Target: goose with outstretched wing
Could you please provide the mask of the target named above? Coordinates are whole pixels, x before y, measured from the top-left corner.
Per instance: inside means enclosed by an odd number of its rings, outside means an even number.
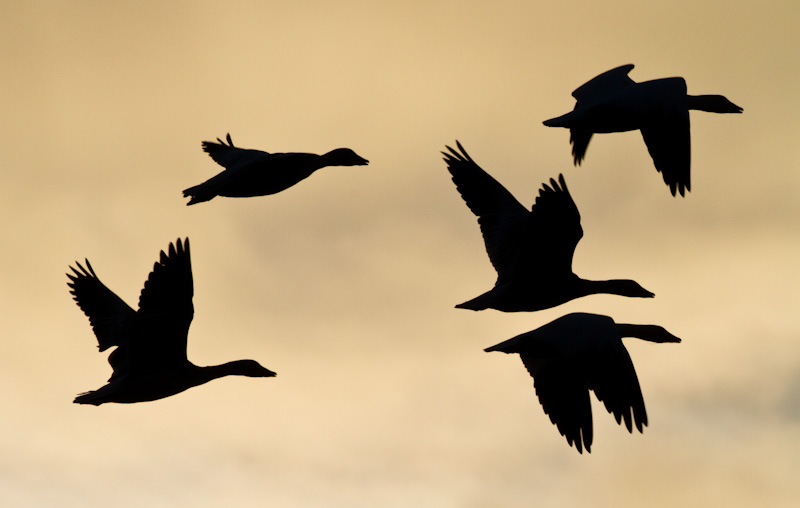
[[[665,78],[636,83],[628,75],[635,65],[629,64],[605,72],[576,89],[572,95],[577,100],[572,112],[542,122],[547,126],[569,128],[575,166],[581,164],[593,134],[640,130],[656,169],[661,173],[673,196],[678,192],[683,196],[691,189],[690,171],[691,149],[689,110],[698,110],[716,113],[740,113],[744,110],[721,95],[688,95],[686,81],[680,77]]]
[[[188,332],[193,316],[193,280],[190,257],[189,238],[169,245],[168,253],[162,251],[141,292],[138,311],[134,310],[100,281],[88,260],[85,267],[79,263],[68,273],[70,292],[80,309],[87,315],[97,338],[100,351],[115,347],[108,359],[113,371],[108,383],[99,389],[82,393],[75,398],[74,403],[98,405],[109,402],[132,403],[162,399],[223,376],[272,377],[276,374],[253,360],[240,360],[213,366],[198,366],[189,361],[186,353]]]
[[[580,297],[602,293],[633,297],[651,298],[655,295],[632,280],[589,280],[581,278],[573,272],[572,263],[575,249],[583,234],[578,210],[567,188],[562,174],[557,181],[550,179],[550,185],[544,183],[532,208],[528,210],[504,187],[474,162],[458,141],[458,151],[448,146],[448,152],[442,152],[457,189],[469,208],[477,217],[489,258],[497,273],[497,281],[492,289],[455,307],[475,310],[494,309],[507,312],[534,311],[550,308]]]
[[[630,356],[621,339],[627,336],[657,343],[678,343],[682,341],[660,326],[616,323],[611,317],[584,313],[572,313],[557,319],[541,327],[485,349],[486,352],[498,351],[510,354],[519,354],[526,369],[533,378],[535,391],[544,411],[566,440],[581,453],[584,448],[590,453],[593,440],[593,428],[590,391],[594,391],[596,396],[614,416],[618,425],[623,422],[631,434],[634,425],[641,434],[648,421],[640,385]]]

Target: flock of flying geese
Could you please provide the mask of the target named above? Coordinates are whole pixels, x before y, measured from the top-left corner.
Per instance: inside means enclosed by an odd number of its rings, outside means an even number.
[[[77,395],[75,404],[132,403],[161,399],[224,376],[272,377],[276,374],[253,360],[239,360],[213,366],[196,366],[186,356],[188,330],[193,316],[193,284],[188,237],[162,251],[140,294],[138,310],[134,310],[101,282],[88,260],[67,273],[71,295],[89,319],[101,352],[116,346],[108,359],[113,372],[106,386]],[[582,279],[571,270],[574,251],[583,233],[578,209],[568,191],[563,175],[544,184],[530,211],[517,201],[510,192],[474,162],[459,142],[442,154],[457,189],[471,211],[477,216],[488,256],[498,275],[494,288],[455,307],[473,310],[494,309],[505,312],[535,311],[554,307],[579,297],[601,293],[644,298],[655,296],[635,281],[623,279],[600,281]],[[634,366],[621,338],[634,337],[657,343],[681,341],[660,326],[615,323],[609,316],[573,312],[538,328],[484,350],[519,354],[534,383],[534,388],[545,413],[571,446],[590,452],[593,437],[590,389],[629,433],[634,425],[641,433],[649,421]],[[742,113],[742,109],[721,95],[688,96],[685,81],[678,77],[636,83],[627,76],[634,65],[624,65],[601,74],[572,92],[577,102],[572,112],[543,122],[545,126],[569,128],[575,166],[583,161],[592,134],[640,130],[654,163],[673,195],[690,191],[690,109],[721,113]],[[274,194],[289,188],[323,167],[367,165],[368,161],[345,147],[320,155],[305,153],[273,153],[235,147],[229,134],[226,141],[202,142],[203,148],[224,170],[206,181],[183,191],[189,206],[219,197],[250,197]]]

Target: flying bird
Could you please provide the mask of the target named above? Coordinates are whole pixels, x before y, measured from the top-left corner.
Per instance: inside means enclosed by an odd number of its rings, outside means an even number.
[[[496,351],[519,354],[525,367],[533,378],[535,391],[544,411],[566,440],[581,453],[583,448],[590,454],[593,437],[592,415],[589,391],[593,391],[619,425],[624,420],[626,427],[631,434],[634,423],[640,434],[648,423],[643,397],[633,363],[622,341],[621,337],[634,337],[657,343],[680,343],[680,339],[659,326],[615,323],[611,317],[582,313],[575,313],[563,316],[539,328],[485,349],[486,352]]]
[[[506,312],[535,311],[550,308],[587,295],[603,293],[632,297],[650,298],[655,295],[632,280],[585,280],[572,273],[572,264],[574,251],[583,234],[578,210],[568,191],[563,175],[559,175],[559,181],[550,180],[550,187],[545,183],[529,212],[511,193],[473,161],[458,141],[458,151],[446,146],[450,153],[442,152],[457,189],[471,211],[477,216],[488,256],[498,275],[495,285],[492,289],[455,307],[475,310],[494,309]]]
[[[188,237],[183,244],[179,238],[176,245],[170,244],[167,254],[163,251],[144,285],[139,300],[139,308],[136,312],[100,281],[87,259],[85,267],[76,261],[77,269],[71,266],[72,274],[68,273],[70,292],[79,307],[88,317],[97,339],[100,351],[116,346],[107,359],[114,371],[107,384],[97,390],[81,393],[74,399],[74,403],[98,405],[109,402],[130,403],[156,400],[171,396],[214,379],[230,375],[253,377],[272,377],[277,375],[253,360],[240,360],[213,366],[198,366],[189,361],[186,354],[188,330],[193,317],[193,281]]]
[[[698,110],[715,113],[740,113],[744,110],[721,95],[688,95],[686,81],[680,77],[664,78],[638,83],[627,77],[634,65],[628,64],[603,73],[576,89],[572,94],[577,101],[572,112],[544,121],[544,125],[551,127],[562,127],[570,129],[570,141],[575,165],[581,164],[593,134],[640,130],[657,171],[661,173],[673,196],[678,192],[683,196],[691,190],[690,173],[690,123],[689,110]]]
[[[367,165],[369,161],[359,156],[350,148],[339,148],[321,155],[306,153],[270,153],[258,150],[238,148],[233,145],[230,134],[227,134],[227,144],[218,138],[218,142],[206,141],[202,142],[203,150],[209,154],[214,161],[226,169],[202,183],[184,190],[183,195],[190,198],[189,205],[212,200],[215,196],[236,197],[250,197],[274,194],[293,186],[319,169],[328,166],[344,166]]]

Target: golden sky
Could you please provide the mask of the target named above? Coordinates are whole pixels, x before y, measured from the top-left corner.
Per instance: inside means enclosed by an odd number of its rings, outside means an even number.
[[[0,5],[0,167],[2,347],[0,357],[0,502],[5,506],[277,506],[281,507],[796,506],[800,497],[800,143],[798,2],[624,1],[601,2],[294,1],[282,2],[6,2]],[[111,372],[84,316],[68,295],[67,265],[89,257],[100,279],[132,306],[161,248],[185,235],[191,238],[196,312],[189,339],[189,358],[200,366],[251,357],[279,374],[275,379],[225,378],[157,402],[89,407],[71,404],[75,394],[102,386]],[[563,173],[581,213],[584,232],[573,266],[586,279],[631,278],[657,294],[654,300],[595,295],[537,313],[470,312],[452,307],[489,289],[495,280],[475,219],[454,188],[439,151],[456,140],[527,207],[544,181]],[[590,456],[572,450],[543,413],[519,358],[481,350],[573,311],[608,314],[620,322],[660,324],[684,340],[680,345],[627,342],[641,382],[651,424],[643,434],[630,435],[594,400],[595,439]],[[573,108],[572,90],[598,73],[631,62],[635,81],[682,75],[692,94],[722,93],[744,109],[743,115],[692,114],[692,193],[674,199],[653,167],[639,133],[595,136],[582,167],[573,168],[567,130],[545,128],[541,122]],[[220,198],[187,208],[180,192],[220,171],[199,145],[230,132],[238,147],[320,153],[347,146],[371,161],[368,167],[328,167],[280,195],[245,200]]]

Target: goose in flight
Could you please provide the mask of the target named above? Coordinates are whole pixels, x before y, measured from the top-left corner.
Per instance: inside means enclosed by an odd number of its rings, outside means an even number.
[[[559,181],[550,180],[550,187],[545,183],[529,212],[511,193],[473,161],[458,141],[458,151],[448,146],[449,153],[442,152],[457,189],[469,208],[477,217],[489,258],[498,275],[495,285],[492,289],[455,307],[479,311],[490,308],[505,312],[534,311],[550,308],[587,295],[603,293],[632,297],[650,298],[655,295],[632,280],[608,280],[598,281],[582,279],[572,272],[572,263],[574,251],[583,234],[578,210],[567,189],[563,175],[559,175]]]
[[[88,317],[97,339],[100,351],[116,346],[108,359],[113,371],[108,383],[99,389],[80,394],[74,399],[74,403],[98,405],[109,402],[130,403],[156,400],[171,396],[214,379],[230,375],[254,377],[272,377],[277,375],[253,360],[240,360],[214,366],[198,366],[189,361],[186,354],[188,330],[193,316],[193,283],[188,237],[183,244],[179,238],[176,245],[169,244],[168,254],[162,251],[141,292],[138,311],[135,311],[100,281],[87,259],[85,267],[76,262],[77,268],[69,266],[73,273],[68,273],[70,292],[79,307]]]
[[[604,72],[576,89],[572,94],[577,101],[572,112],[544,121],[544,125],[551,127],[562,127],[570,129],[570,141],[575,165],[580,165],[585,156],[588,145],[593,134],[640,130],[647,148],[657,170],[661,173],[673,196],[679,191],[682,197],[690,189],[690,123],[689,110],[698,110],[715,113],[740,113],[744,110],[721,95],[688,95],[686,81],[680,77],[665,78],[638,83],[627,77],[635,65],[629,64]]]
[[[580,454],[583,448],[590,454],[593,437],[592,415],[589,391],[592,390],[608,411],[613,414],[618,424],[623,421],[631,434],[634,423],[640,434],[648,423],[643,397],[633,363],[622,341],[621,337],[634,337],[657,343],[677,343],[682,341],[660,326],[615,323],[611,317],[582,313],[575,313],[563,316],[539,328],[485,349],[486,352],[496,351],[519,354],[525,367],[533,378],[534,388],[544,411],[570,445],[574,445]]]
[[[369,161],[359,156],[350,148],[339,148],[321,155],[306,153],[270,153],[258,150],[235,147],[232,142],[230,133],[227,137],[228,144],[218,138],[216,142],[206,141],[202,142],[203,150],[209,154],[214,161],[226,169],[203,183],[183,190],[184,197],[190,197],[189,205],[212,200],[215,196],[236,197],[250,197],[274,194],[293,186],[319,169],[328,166],[344,166],[367,165]]]

